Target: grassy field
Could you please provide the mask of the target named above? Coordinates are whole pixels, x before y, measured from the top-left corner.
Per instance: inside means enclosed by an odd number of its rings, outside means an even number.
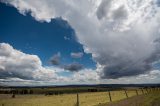
[[[0,97],[0,106],[2,106],[3,103],[4,105],[5,106],[76,106],[77,99],[77,95],[75,94],[70,94],[54,95],[46,96],[41,94],[39,95],[16,95],[16,97],[15,98],[11,98],[11,95],[1,94]],[[93,106],[101,104],[109,103],[110,101],[108,92],[89,92],[87,93],[79,93],[79,100],[80,106]],[[126,97],[125,92],[123,90],[121,91],[111,91],[112,102],[117,101],[127,98]],[[136,95],[136,91],[128,90],[127,93],[129,97],[137,96]],[[139,92],[137,93],[142,94],[142,91],[140,90],[137,91]]]
[[[106,103],[98,105],[99,106],[160,106],[160,91],[155,91],[157,92],[152,92],[144,95],[134,96],[127,99],[122,100],[118,101],[110,102],[111,103]]]

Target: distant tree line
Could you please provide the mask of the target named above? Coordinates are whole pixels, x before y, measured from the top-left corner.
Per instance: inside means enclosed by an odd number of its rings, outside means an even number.
[[[71,93],[75,93],[90,92],[102,92],[106,91],[121,90],[127,89],[130,90],[128,89],[133,90],[129,88],[130,89],[123,87],[120,88],[116,87],[118,88],[108,87],[110,88],[104,87],[80,87],[78,88],[62,88],[64,89],[60,88],[1,88],[0,90],[0,94],[23,94],[21,95],[30,94],[43,94],[47,96],[48,95],[60,95],[65,93],[66,94]],[[137,87],[140,88],[146,89],[149,88],[157,88],[155,87]]]
[[[46,97],[48,95],[60,95],[64,93],[60,91],[49,91],[51,92],[47,92],[45,93]]]
[[[0,90],[0,94],[33,94],[34,93],[33,90],[21,89],[23,90]]]

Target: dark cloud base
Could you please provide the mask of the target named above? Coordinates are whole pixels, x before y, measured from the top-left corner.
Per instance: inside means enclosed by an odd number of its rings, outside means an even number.
[[[83,65],[82,65],[78,63],[71,63],[73,64],[65,65],[64,68],[66,70],[68,70],[72,72],[76,72],[82,69],[83,69]]]

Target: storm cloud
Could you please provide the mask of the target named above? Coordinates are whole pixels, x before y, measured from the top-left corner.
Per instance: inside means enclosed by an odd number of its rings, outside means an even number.
[[[2,0],[2,2],[8,3],[12,5],[18,9],[20,13],[24,14],[29,11],[34,18],[39,21],[45,21],[50,22],[52,18],[61,17],[69,23],[75,31],[78,41],[83,45],[85,53],[91,53],[93,58],[97,64],[97,69],[101,78],[106,78],[113,79],[122,77],[135,76],[140,74],[144,74],[148,73],[153,70],[152,64],[160,59],[159,55],[160,53],[160,42],[156,39],[159,39],[160,35],[160,12],[159,1],[155,0],[133,0],[135,1],[124,0],[77,0],[79,1],[73,0],[66,1],[62,0],[47,0],[45,1],[41,0],[37,1],[29,0]],[[0,68],[3,69],[3,67]]]

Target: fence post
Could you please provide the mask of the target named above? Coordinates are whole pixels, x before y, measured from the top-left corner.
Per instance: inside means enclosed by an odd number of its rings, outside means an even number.
[[[143,95],[144,93],[143,88],[141,89],[142,93]]]
[[[138,97],[138,91],[136,89],[136,93]]]
[[[157,90],[158,92],[158,87],[156,88]]]
[[[127,97],[128,99],[128,95],[125,89],[126,98]]]
[[[77,94],[77,106],[81,106],[79,104],[79,94]]]
[[[146,89],[147,94],[148,94],[148,90]]]
[[[110,91],[108,91],[110,100],[111,103],[112,101],[111,95]]]

